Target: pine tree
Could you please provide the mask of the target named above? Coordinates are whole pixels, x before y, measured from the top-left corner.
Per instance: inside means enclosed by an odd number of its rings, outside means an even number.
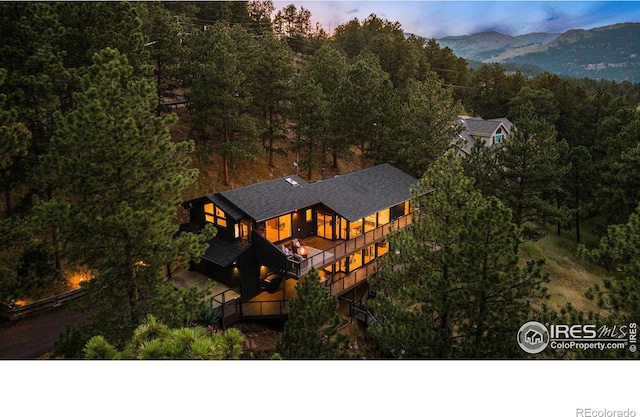
[[[195,319],[198,313],[197,296],[193,291],[175,291],[163,272],[168,264],[177,260],[188,261],[204,249],[204,242],[213,234],[209,228],[201,235],[184,234],[177,237],[178,228],[173,219],[181,201],[181,191],[196,178],[197,171],[187,168],[188,154],[194,146],[191,142],[172,142],[168,128],[176,120],[175,116],[160,118],[153,115],[157,102],[154,84],[147,78],[136,77],[127,57],[108,47],[94,57],[94,63],[82,80],[82,90],[74,95],[75,108],[66,114],[57,113],[58,131],[52,142],[52,150],[44,162],[65,187],[57,197],[45,205],[39,217],[60,226],[68,246],[68,260],[95,271],[95,277],[87,283],[88,300],[94,315],[91,324],[96,331],[111,340],[119,342],[137,326],[147,313],[156,313],[161,320],[173,325]]]
[[[449,154],[434,162],[421,179],[413,193],[412,204],[414,208],[411,226],[393,232],[389,238],[389,251],[382,262],[378,274],[369,280],[376,296],[369,303],[378,321],[366,331],[381,356],[447,358],[511,357],[519,353],[516,343],[512,343],[515,332],[531,315],[529,301],[545,297],[542,285],[546,278],[540,271],[541,262],[532,262],[522,269],[512,246],[520,238],[516,225],[511,222],[511,213],[497,198],[485,199],[473,187],[473,180],[463,174],[460,158]]]
[[[382,355],[441,358],[454,356],[455,325],[460,321],[461,279],[454,272],[453,254],[459,250],[459,233],[464,224],[466,213],[480,206],[481,196],[473,187],[473,180],[463,175],[460,159],[450,153],[432,163],[412,193],[413,218],[411,226],[398,230],[389,237],[389,249],[377,275],[368,281],[376,295],[370,305],[379,321],[368,328],[367,335]]]
[[[328,103],[328,112],[332,112],[337,105],[340,98],[337,92],[340,82],[346,75],[349,66],[347,62],[346,56],[333,47],[332,44],[327,42],[322,45],[305,67],[303,74],[307,74],[308,78],[313,80],[320,85]],[[332,156],[332,167],[338,169],[338,158],[347,158],[351,156],[349,145],[338,133],[338,125],[335,118],[328,117],[327,124],[323,131],[321,138],[322,148],[322,160],[325,161],[327,151],[331,152]],[[300,107],[300,102],[295,104]]]
[[[278,40],[272,35],[262,36],[262,38],[257,49],[252,73],[249,77],[253,99],[252,104],[260,115],[260,123],[262,134],[262,141],[268,152],[268,163],[270,167],[274,166],[274,153],[283,153],[286,149],[277,148],[276,143],[285,139],[286,127],[292,94],[292,83],[295,70],[292,51],[284,41]]]
[[[172,328],[157,320],[153,315],[149,315],[141,325],[137,327],[124,349],[120,351],[100,335],[92,337],[85,345],[83,351],[85,359],[193,359],[216,360],[239,359],[242,354],[242,344],[245,339],[243,334],[237,329],[231,328],[222,333],[213,333],[208,329],[198,326],[194,327]]]
[[[640,206],[630,215],[627,224],[614,225],[609,227],[606,236],[602,238],[597,248],[590,251],[582,248],[583,253],[603,265],[609,271],[603,287],[597,286],[590,289],[587,294],[589,298],[597,300],[600,307],[609,312],[609,317],[621,320],[622,323],[640,322],[640,298],[639,294],[640,260]]]
[[[321,86],[314,80],[305,75],[300,75],[296,80],[296,91],[292,114],[292,120],[295,124],[296,140],[292,147],[298,157],[298,166],[307,170],[307,179],[312,180],[312,172],[315,167],[318,160],[318,152],[323,136],[326,131],[329,124],[329,104],[323,91]]]
[[[312,268],[305,277],[298,281],[296,287],[297,297],[289,301],[289,316],[285,325],[282,338],[276,349],[281,356],[286,359],[330,359],[343,356],[343,351],[346,347],[348,342],[345,335],[339,333],[338,328],[341,322],[341,318],[337,311],[339,304],[337,297],[330,295],[326,289],[321,286],[318,271]]]
[[[545,235],[544,223],[556,220],[560,214],[555,203],[555,194],[563,174],[558,163],[558,153],[556,145],[556,133],[554,127],[540,117],[535,116],[535,110],[529,102],[520,112],[524,116],[514,121],[514,127],[510,137],[502,143],[496,152],[496,167],[498,175],[495,193],[513,213],[512,221],[517,225],[524,239],[536,239]]]
[[[431,72],[426,77],[425,81],[409,80],[402,90],[397,120],[392,129],[392,136],[397,139],[390,141],[389,145],[385,151],[388,159],[398,168],[418,178],[422,176],[428,166],[437,158],[443,155],[452,145],[461,129],[459,125],[451,123],[461,112],[461,108],[453,101],[451,89],[444,86],[435,73]]]
[[[335,121],[341,140],[345,143],[351,144],[357,147],[360,153],[360,166],[365,168],[375,154],[380,154],[385,146],[384,140],[387,123],[387,117],[386,107],[390,102],[393,89],[388,74],[383,71],[375,55],[371,54],[365,54],[358,57],[348,70],[346,77],[339,84],[332,116]]]
[[[194,33],[189,40],[189,62],[185,74],[185,82],[190,91],[187,95],[190,110],[194,116],[194,127],[199,131],[202,138],[212,139],[216,150],[223,158],[223,176],[225,185],[230,185],[230,167],[235,161],[250,160],[262,150],[257,138],[259,134],[256,118],[248,112],[251,102],[250,90],[248,88],[248,78],[252,70],[251,66],[254,59],[251,55],[253,40],[242,27],[229,28],[221,23],[217,23],[203,32]]]
[[[523,353],[515,343],[509,343],[516,329],[531,318],[531,302],[538,304],[547,297],[544,284],[549,278],[541,271],[542,261],[529,261],[524,268],[519,266],[519,258],[513,251],[513,246],[520,236],[515,224],[511,222],[511,213],[498,198],[493,197],[488,200],[484,200],[476,210],[470,212],[458,237],[460,249],[454,256],[453,260],[455,273],[459,276],[463,301],[460,305],[463,318],[456,327],[458,349],[454,356],[466,358],[512,358]]]

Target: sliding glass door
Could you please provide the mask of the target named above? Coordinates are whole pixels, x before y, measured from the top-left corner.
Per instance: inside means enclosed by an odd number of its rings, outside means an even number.
[[[321,213],[317,212],[317,236],[328,239],[333,240],[334,238],[334,217],[335,216]]]

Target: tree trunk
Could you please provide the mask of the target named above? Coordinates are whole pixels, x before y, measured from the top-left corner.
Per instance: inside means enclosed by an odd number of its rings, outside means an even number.
[[[269,156],[268,166],[272,168],[274,167],[274,163],[273,158],[274,154],[273,139],[271,136],[269,139],[269,148],[268,152]]]
[[[225,156],[223,156],[223,164],[224,180],[224,184],[225,186],[229,186],[229,165],[228,158]]]
[[[161,116],[161,78],[162,72],[161,74],[162,63],[159,59],[156,63],[156,71],[157,75],[156,82],[157,83],[156,88],[156,95],[157,93],[158,102],[156,110],[156,116],[159,117]]]
[[[12,197],[12,195],[10,189],[6,189],[5,192],[6,213],[7,217],[9,217],[13,214],[14,208]]]
[[[576,231],[576,239],[577,243],[580,243],[580,210],[579,212],[580,204],[580,198],[579,187],[576,191],[576,199],[575,203],[576,207],[575,219]]]

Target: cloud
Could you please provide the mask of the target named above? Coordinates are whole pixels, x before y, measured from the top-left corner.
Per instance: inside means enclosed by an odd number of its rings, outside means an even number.
[[[302,6],[311,11],[312,24],[319,22],[329,33],[338,26],[356,18],[363,22],[372,13],[391,22],[399,22],[404,30],[426,38],[463,35],[489,31],[496,31],[509,35],[518,35],[536,32],[560,33],[572,29],[589,29],[621,22],[640,21],[640,1],[609,2],[605,1],[432,1],[299,1],[274,1],[274,7],[278,10],[290,4]]]

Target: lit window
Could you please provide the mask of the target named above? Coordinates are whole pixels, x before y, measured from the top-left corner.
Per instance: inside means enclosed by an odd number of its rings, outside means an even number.
[[[358,251],[349,256],[349,272],[351,272],[360,267],[363,265],[363,260],[362,251]]]
[[[364,229],[365,233],[370,231],[376,228],[376,214],[372,214],[364,218]]]
[[[284,240],[291,237],[292,235],[291,214],[288,214],[272,219],[266,221],[266,236],[269,241],[274,242]]]
[[[352,222],[349,223],[349,227],[350,239],[352,239],[362,234],[363,225],[363,221],[364,220],[360,219],[358,221]]]
[[[227,225],[226,216],[224,212],[219,208],[212,203],[206,203],[204,206],[205,221],[207,222],[216,224],[222,227],[226,227]]]
[[[240,229],[239,224],[235,224],[234,227],[234,236],[235,238],[239,238],[240,236]]]
[[[375,245],[370,245],[364,249],[364,263],[366,264],[374,260],[375,258]]]
[[[389,223],[390,221],[390,209],[385,209],[387,210],[380,211],[378,214],[378,226],[381,226]]]
[[[388,252],[388,244],[386,241],[382,241],[377,244],[377,253],[378,257]]]
[[[313,220],[312,209],[307,209],[306,212],[305,219],[307,223],[312,221]]]
[[[204,205],[205,220],[210,223],[215,223],[214,211],[214,207],[213,203],[208,203]]]

